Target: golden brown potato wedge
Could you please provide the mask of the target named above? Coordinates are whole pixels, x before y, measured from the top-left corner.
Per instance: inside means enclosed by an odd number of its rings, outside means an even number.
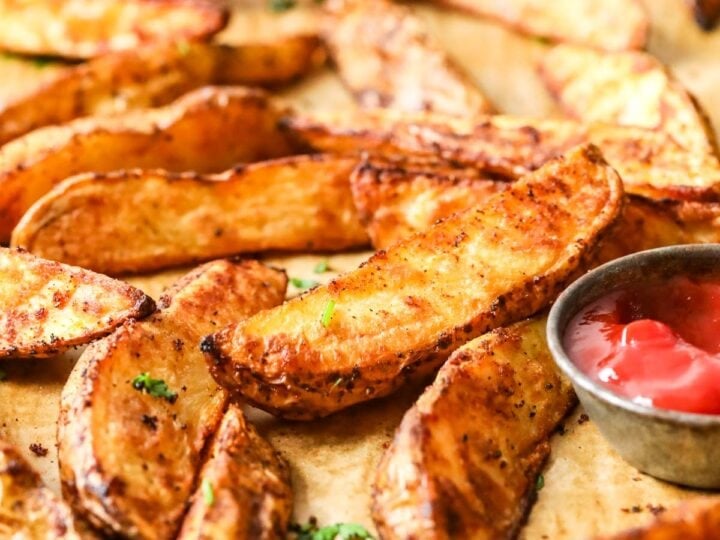
[[[0,0],[0,49],[29,54],[49,55],[73,58],[90,58],[110,51],[132,49],[149,42],[179,40],[188,40],[208,37],[222,29],[227,22],[228,12],[217,3],[199,1],[173,0]]]
[[[260,436],[238,407],[230,406],[223,418],[209,451],[209,456],[198,478],[198,487],[195,492],[178,538],[180,540],[208,539],[219,540],[265,540],[286,538],[292,510],[292,493],[288,466],[271,445]]]
[[[434,170],[429,166],[394,162],[382,158],[374,157],[365,160],[352,172],[351,181],[353,197],[360,221],[366,229],[374,248],[385,249],[417,232],[424,231],[437,221],[481,203],[491,195],[509,187],[509,182],[487,177],[471,169],[456,169],[449,166]]]
[[[622,203],[622,184],[616,173],[606,165],[596,147],[581,147],[556,160],[480,204],[373,256],[360,268],[292,300],[206,338],[203,345],[212,374],[221,385],[259,407],[282,417],[301,419],[324,416],[354,404],[387,395],[401,386],[412,375],[424,376],[436,369],[458,346],[491,329],[530,315],[545,306],[584,264],[594,245],[614,222]]]
[[[200,465],[203,448],[220,422],[227,403],[226,393],[218,387],[209,374],[198,346],[201,336],[238,319],[283,302],[286,283],[286,274],[252,261],[215,261],[200,267],[182,279],[161,299],[159,311],[145,321],[123,325],[111,336],[88,347],[76,365],[63,391],[59,424],[59,456],[64,494],[78,512],[104,531],[134,538],[170,538],[177,532]]]
[[[42,128],[12,141],[0,148],[0,242],[6,242],[23,213],[38,199],[64,178],[83,172],[105,172],[136,167],[145,168],[161,168],[173,171],[219,172],[239,163],[292,154],[294,149],[277,127],[279,111],[262,91],[236,87],[206,87],[188,94],[168,106],[148,111],[133,111],[113,117],[95,117],[79,119],[65,125]]]
[[[550,451],[548,440],[557,425],[576,402],[572,386],[557,370],[545,339],[545,317],[540,317],[490,332],[458,349],[442,367],[434,381],[405,415],[378,467],[373,493],[373,517],[381,537],[385,539],[416,538],[449,539],[454,538],[493,539],[514,537],[535,497],[536,478]]]
[[[63,182],[37,202],[25,215],[13,233],[12,244],[24,247],[36,254],[114,275],[144,272],[229,255],[267,250],[332,251],[368,245],[368,236],[358,220],[349,185],[349,177],[358,160],[334,156],[313,155],[286,158],[239,167],[220,175],[173,174],[162,171],[137,171],[82,175]]]
[[[155,306],[153,300],[137,289],[127,284],[87,270],[39,258],[24,251],[0,247],[0,357],[47,357],[78,345],[85,344],[109,333],[129,319],[142,318],[150,314]]]
[[[78,534],[73,516],[70,508],[43,484],[40,477],[13,446],[4,441],[0,441],[0,538],[16,539],[80,540],[82,536]]]
[[[397,5],[387,0],[327,0],[326,7],[330,15],[324,34],[332,57],[345,84],[363,107],[385,107],[409,111],[428,110],[464,116],[490,112],[492,108],[488,100],[466,74],[448,58],[446,54],[425,31],[421,23],[407,7]]]
[[[318,150],[327,152],[354,153],[369,151],[386,155],[416,155],[448,161],[463,166],[480,168],[483,172],[508,177],[516,177],[538,168],[549,159],[562,154],[577,144],[588,142],[600,147],[606,159],[622,176],[626,191],[654,198],[675,198],[691,200],[720,200],[720,162],[713,154],[688,152],[668,134],[641,128],[600,124],[583,125],[572,120],[550,119],[532,119],[499,115],[478,119],[463,119],[437,114],[376,110],[360,112],[304,113],[285,118],[282,124],[300,140]]]
[[[160,43],[133,50],[108,54],[65,70],[36,90],[0,108],[0,144],[43,126],[62,123],[84,116],[115,114],[131,109],[163,106],[192,89],[211,84],[228,85],[275,86],[287,83],[306,73],[324,61],[326,52],[316,36],[294,36],[271,43],[252,43],[236,46],[199,42]]]
[[[699,497],[687,501],[668,511],[662,513],[646,526],[631,529],[614,535],[604,536],[599,536],[594,540],[707,540],[715,538],[720,530],[720,501],[716,498]]]
[[[647,13],[639,0],[506,0],[499,2],[495,0],[433,0],[437,3],[458,8],[467,12],[496,20],[521,33],[560,42],[576,43],[604,50],[613,51],[643,48],[646,42],[650,23]]]
[[[714,29],[720,17],[720,0],[689,0],[695,16],[696,21],[701,28],[708,31]]]
[[[540,72],[547,86],[567,114],[584,122],[599,122],[629,126],[635,126],[664,131],[690,152],[715,152],[717,147],[713,130],[706,115],[692,95],[674,78],[660,61],[648,53],[636,51],[605,53],[578,46],[560,45],[547,52],[540,64]]]

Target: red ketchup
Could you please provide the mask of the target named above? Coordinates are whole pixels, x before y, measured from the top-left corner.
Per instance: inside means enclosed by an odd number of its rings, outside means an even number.
[[[571,360],[590,377],[601,382],[615,392],[638,403],[671,410],[720,415],[720,278],[695,278],[679,276],[662,281],[653,281],[630,288],[614,290],[581,310],[570,323],[564,337],[564,346]]]

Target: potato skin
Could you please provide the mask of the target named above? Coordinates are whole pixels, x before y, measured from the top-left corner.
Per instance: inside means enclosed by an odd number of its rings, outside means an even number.
[[[40,258],[21,250],[0,247],[0,358],[11,357],[44,357],[51,356],[75,346],[86,344],[109,333],[130,319],[140,319],[152,313],[155,307],[153,300],[137,289],[127,284],[81,268],[69,266]]]
[[[123,113],[127,110],[162,106],[168,104],[187,92],[205,85],[240,85],[273,87],[291,82],[324,62],[325,57],[324,48],[316,36],[304,35],[281,39],[272,43],[250,43],[236,46],[199,42],[163,43],[153,44],[133,50],[111,53],[66,69],[36,90],[0,108],[0,145],[40,127],[68,122],[80,117]]]
[[[597,122],[656,129],[668,134],[689,152],[705,153],[710,152],[717,154],[717,145],[713,129],[706,114],[697,101],[672,75],[662,63],[650,54],[639,51],[604,53],[583,47],[567,45],[559,45],[548,52],[539,63],[539,71],[546,85],[566,114],[584,123]]]
[[[448,539],[453,538],[494,539],[514,537],[533,501],[536,478],[550,451],[548,440],[558,423],[577,402],[571,385],[558,371],[545,341],[545,317],[539,317],[495,330],[468,343],[456,351],[440,370],[435,380],[405,415],[378,467],[373,490],[373,517],[381,537],[385,539],[406,538]]]
[[[384,156],[401,155],[440,159],[465,167],[478,167],[481,171],[508,177],[517,177],[537,169],[548,160],[561,155],[579,144],[591,143],[599,147],[607,160],[622,177],[626,191],[656,199],[672,198],[701,201],[720,201],[720,163],[717,157],[707,152],[699,153],[688,152],[668,134],[641,128],[603,124],[583,125],[572,120],[554,119],[535,119],[497,115],[479,119],[463,119],[435,113],[405,113],[378,109],[373,111],[321,113],[298,113],[283,120],[283,126],[298,140],[319,151],[352,154],[371,151]]]
[[[508,0],[501,2],[494,0],[434,0],[437,3],[458,8],[467,12],[496,20],[521,33],[561,42],[569,42],[609,51],[617,51],[643,48],[647,40],[650,25],[650,21],[642,3],[637,0],[555,0],[548,2],[541,0]]]
[[[557,160],[472,209],[456,215],[370,258],[362,267],[290,301],[204,339],[203,345],[212,374],[222,386],[258,407],[285,418],[302,419],[325,416],[349,406],[389,394],[411,377],[432,373],[457,347],[493,328],[527,316],[543,308],[582,267],[596,242],[604,235],[616,218],[622,205],[622,185],[616,173],[606,165],[596,147],[582,147]]]
[[[357,159],[311,154],[240,166],[219,175],[175,174],[162,171],[128,171],[106,174],[87,174],[64,181],[32,206],[14,230],[11,243],[52,259],[67,262],[113,275],[144,272],[230,255],[271,250],[304,251],[332,251],[368,245],[367,234],[357,218],[349,185],[349,178]]]
[[[206,38],[221,30],[227,23],[229,12],[214,3],[182,0],[56,0],[30,1],[0,0],[0,49],[26,54],[60,56],[70,58],[90,58],[110,51],[132,49],[149,42]]]
[[[492,112],[491,104],[466,73],[449,58],[442,49],[426,32],[421,22],[409,9],[386,0],[328,0],[324,6],[329,15],[325,22],[323,34],[333,60],[343,81],[362,107],[383,107],[408,111],[436,111],[441,113],[472,116]]]
[[[243,540],[257,540],[286,539],[292,509],[292,493],[288,466],[270,444],[262,438],[247,420],[238,406],[230,406],[225,414],[212,443],[207,461],[203,467],[198,478],[197,486],[177,540]],[[203,482],[210,486],[210,497],[206,494]]]
[[[294,154],[294,148],[276,127],[280,113],[263,91],[237,87],[206,87],[188,94],[168,106],[148,111],[133,111],[111,117],[93,117],[79,119],[64,125],[41,128],[0,147],[0,242],[7,242],[14,227],[22,215],[34,202],[62,180],[76,174],[90,171],[100,173],[129,168],[161,168],[172,171],[220,172],[238,163]]]
[[[68,506],[43,484],[39,475],[12,445],[0,439],[0,515],[0,535],[4,538],[16,538],[64,540],[79,540],[83,537],[78,532],[73,514]]]
[[[671,509],[661,514],[645,526],[631,529],[612,535],[595,536],[595,540],[704,540],[715,538],[720,527],[720,503],[717,498],[703,497],[698,497],[686,501]]]
[[[73,370],[63,390],[58,431],[60,469],[63,493],[74,509],[106,533],[149,539],[171,538],[177,532],[200,465],[203,448],[220,422],[227,403],[227,394],[210,378],[198,345],[201,335],[260,310],[279,304],[283,300],[287,279],[283,272],[266,267],[254,261],[234,261],[219,260],[199,267],[173,286],[159,302],[160,310],[145,321],[124,325],[113,334],[87,348]],[[133,387],[132,380],[142,372],[163,380],[178,396],[174,401],[152,396]]]

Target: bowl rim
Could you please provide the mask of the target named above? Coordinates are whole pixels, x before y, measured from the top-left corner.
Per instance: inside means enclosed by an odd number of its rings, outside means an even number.
[[[560,328],[561,319],[565,318],[567,322],[589,302],[578,301],[583,288],[600,279],[609,272],[638,265],[649,260],[666,260],[670,258],[705,257],[713,255],[720,259],[720,242],[711,244],[684,244],[641,251],[607,262],[581,276],[562,292],[552,306],[548,315],[546,330],[547,342],[552,356],[556,364],[572,383],[605,403],[624,410],[635,415],[667,423],[697,427],[720,426],[720,414],[698,413],[670,410],[637,403],[626,397],[620,395],[586,375],[566,354],[563,344],[563,339],[567,324]]]

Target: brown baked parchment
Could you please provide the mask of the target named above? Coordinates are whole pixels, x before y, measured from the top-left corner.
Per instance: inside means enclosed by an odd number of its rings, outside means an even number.
[[[582,539],[597,533],[609,533],[650,520],[653,511],[698,494],[645,476],[626,464],[609,448],[591,421],[581,422],[578,410],[565,423],[564,434],[554,436],[552,454],[544,473],[545,485],[520,537],[526,539]],[[322,523],[350,521],[372,526],[368,510],[370,483],[378,459],[403,414],[420,390],[408,389],[398,394],[339,414],[325,420],[308,423],[279,422],[261,412],[251,412],[251,418],[291,463],[296,501],[295,519],[302,522],[313,514]],[[535,62],[547,47],[539,41],[521,37],[495,24],[420,4],[416,8],[452,56],[470,72],[501,112],[537,116],[558,114],[535,72]],[[54,359],[2,362],[8,378],[0,383],[0,436],[14,442],[54,489],[58,489],[55,433],[59,394],[77,353]],[[653,21],[649,50],[668,64],[708,111],[716,129],[720,129],[720,30],[706,35],[694,25],[684,0],[645,0]],[[316,21],[312,10],[297,9],[278,15],[266,11],[262,0],[256,0],[240,15],[221,36],[226,41],[241,42],[314,27]],[[332,71],[327,69],[282,94],[298,107],[343,108],[355,106]],[[11,57],[0,57],[0,102],[29,89],[60,68],[23,62]],[[337,272],[350,270],[367,257],[367,252],[330,256],[331,272],[318,276],[312,272],[318,256],[272,257],[272,263],[286,268],[290,276],[328,280]],[[162,288],[184,273],[182,269],[129,280],[157,299]],[[35,442],[50,450],[45,457],[36,456],[28,446]]]

